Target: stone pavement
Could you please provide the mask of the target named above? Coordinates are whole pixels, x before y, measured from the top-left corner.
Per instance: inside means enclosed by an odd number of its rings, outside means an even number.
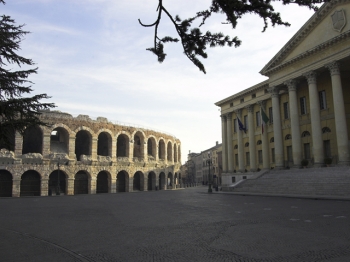
[[[15,198],[0,198],[0,262],[45,261],[185,261],[246,261],[253,262],[322,261],[345,262],[350,261],[350,201],[326,200],[254,196],[243,196],[228,194],[206,194],[207,187],[198,187],[179,190],[90,195]]]

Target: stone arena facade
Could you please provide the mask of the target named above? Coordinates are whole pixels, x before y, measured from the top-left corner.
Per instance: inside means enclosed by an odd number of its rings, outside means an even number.
[[[85,115],[74,116],[58,111],[45,111],[39,117],[50,126],[33,126],[26,129],[23,135],[16,133],[10,138],[13,142],[13,148],[2,148],[0,154],[0,197],[39,196],[62,194],[70,195],[143,191],[162,189],[172,189],[180,186],[181,176],[180,170],[181,162],[181,141],[170,135],[151,130],[115,124],[102,117],[93,120]]]

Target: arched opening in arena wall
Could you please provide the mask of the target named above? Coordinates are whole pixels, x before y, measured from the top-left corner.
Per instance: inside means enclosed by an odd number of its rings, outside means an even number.
[[[159,146],[158,151],[159,149],[158,153],[158,156],[160,160],[165,160],[165,144],[163,140],[160,140],[159,142]]]
[[[9,171],[5,170],[0,170],[0,197],[12,197],[12,186],[13,184],[12,175]]]
[[[90,133],[88,131],[84,130],[80,130],[76,135],[75,144],[75,152],[77,160],[80,161],[81,159],[81,155],[91,155],[91,142],[92,138]]]
[[[122,134],[118,136],[117,141],[117,157],[129,157],[129,137],[127,135],[123,134]]]
[[[142,133],[138,131],[134,136],[134,153],[133,157],[140,158],[144,158],[144,139]]]
[[[167,181],[167,188],[169,189],[173,188],[173,175],[170,171],[168,174]]]
[[[174,187],[175,189],[178,183],[178,175],[179,174],[175,173],[174,180]]]
[[[98,137],[98,144],[97,151],[97,155],[102,156],[111,156],[110,151],[111,153],[112,139],[109,133],[105,132],[101,132]]]
[[[177,146],[178,145],[174,144],[174,162],[177,163]]]
[[[1,139],[0,144],[0,149],[6,149],[10,151],[15,151],[15,130],[11,127],[7,127],[6,129],[6,133],[4,139]],[[4,128],[3,126],[2,128]]]
[[[24,131],[23,140],[22,154],[33,153],[38,153],[42,154],[43,137],[42,130],[37,126],[30,126]]]
[[[147,144],[147,150],[148,158],[151,159],[155,160],[156,158],[156,142],[154,138],[152,137],[148,139]]]
[[[172,148],[173,150],[171,142],[169,140],[167,147],[167,159],[168,161],[172,161],[173,160],[172,155]]]
[[[56,170],[52,172],[49,177],[49,184],[48,193],[49,195],[53,195],[66,194],[67,181],[67,177],[65,173],[61,170]],[[59,180],[59,184],[58,182]]]
[[[89,190],[88,189],[89,183],[89,179],[88,174],[84,171],[80,171],[76,173],[74,183],[74,195],[83,194],[88,194]]]
[[[135,173],[133,179],[133,191],[143,191],[144,189],[144,174],[140,171],[139,171]]]
[[[178,149],[178,161],[181,162],[181,148],[179,144]]]
[[[51,133],[50,140],[50,151],[53,153],[64,153],[69,154],[69,135],[68,131],[61,127],[57,127],[59,128],[55,128]]]
[[[152,170],[148,175],[148,188],[147,186],[148,191],[155,190],[156,186],[156,175]]]
[[[116,188],[117,186],[117,192],[128,192],[127,187],[129,184],[129,176],[127,172],[125,171],[120,171],[117,175]]]
[[[96,193],[107,193],[109,192],[110,184],[109,174],[107,172],[103,171],[100,171],[97,176]]]
[[[29,170],[22,174],[21,178],[20,187],[20,196],[40,196],[41,183],[41,179],[40,174],[33,170]]]
[[[166,184],[165,173],[161,172],[159,176],[159,190],[163,190],[166,189]]]

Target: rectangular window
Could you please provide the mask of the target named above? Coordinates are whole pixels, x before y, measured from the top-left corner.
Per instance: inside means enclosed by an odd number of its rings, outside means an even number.
[[[232,177],[232,183],[235,183],[235,177]]]
[[[284,119],[289,119],[289,107],[288,102],[284,102],[286,103],[283,103],[284,113]]]
[[[237,167],[239,165],[238,160],[238,154],[235,154],[235,163]]]
[[[248,129],[248,117],[246,114],[244,117],[244,126],[246,129],[247,131]]]
[[[304,158],[307,159],[311,159],[310,152],[310,145],[309,143],[305,143],[304,146]]]
[[[325,158],[331,158],[331,151],[330,140],[325,140],[323,141],[324,145],[324,150]]]
[[[252,94],[252,98],[256,98],[256,94],[254,94],[256,93]]]
[[[230,105],[230,107],[233,107],[233,102],[231,102]]]
[[[246,165],[249,166],[250,164],[250,152],[246,152]]]
[[[307,114],[306,99],[306,97],[302,97],[301,96],[300,101],[301,115],[303,115]]]
[[[287,158],[288,162],[293,162],[292,147],[293,146],[287,146]]]
[[[256,113],[256,125],[257,127],[261,126],[261,122],[260,111],[259,111],[257,112]]]
[[[273,122],[273,114],[272,107],[269,107],[269,121],[271,125]]]
[[[271,148],[271,155],[272,163],[276,162],[275,161],[275,149],[273,148]]]
[[[233,126],[235,134],[237,131],[237,118],[235,118],[233,122],[234,126]]]
[[[326,95],[325,90],[323,90],[319,92],[320,108],[322,110],[327,108],[326,99]]]
[[[263,162],[262,150],[258,150],[258,158],[259,164],[262,164]]]

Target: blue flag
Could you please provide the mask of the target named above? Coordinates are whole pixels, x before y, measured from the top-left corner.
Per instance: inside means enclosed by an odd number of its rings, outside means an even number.
[[[238,124],[239,126],[239,130],[244,131],[246,134],[246,129],[243,125],[239,118],[237,117]]]

